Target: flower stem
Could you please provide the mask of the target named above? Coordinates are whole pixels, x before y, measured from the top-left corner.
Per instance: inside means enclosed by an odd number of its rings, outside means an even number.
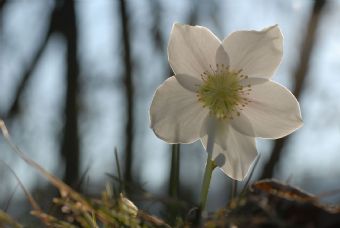
[[[211,122],[209,128],[208,133],[207,152],[208,153],[204,176],[201,190],[200,199],[199,210],[202,211],[205,209],[208,194],[212,173],[213,171],[216,166],[215,162],[212,160],[212,156],[214,144],[215,130],[215,126],[214,122]]]
[[[200,198],[200,202],[199,207],[201,211],[205,209],[207,198],[209,188],[212,174],[213,171],[216,166],[214,163],[215,162],[211,160],[211,155],[209,152],[208,155],[210,154],[210,156],[208,156],[206,165],[205,170],[202,186],[201,191]]]

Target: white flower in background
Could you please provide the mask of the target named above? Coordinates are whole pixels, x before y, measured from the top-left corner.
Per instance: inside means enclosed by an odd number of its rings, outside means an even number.
[[[157,136],[168,143],[191,143],[200,139],[205,148],[207,147],[207,135],[211,121],[215,122],[215,133],[212,159],[218,157],[223,158],[220,167],[227,175],[236,180],[243,180],[247,174],[252,163],[257,155],[255,137],[270,138],[274,139],[286,136],[302,126],[302,120],[298,102],[289,90],[280,84],[273,82],[271,78],[282,58],[283,38],[280,30],[277,25],[258,31],[237,31],[225,38],[222,42],[206,27],[174,24],[170,36],[168,48],[168,58],[175,75],[169,78],[157,89],[152,102],[150,110],[151,127]]]

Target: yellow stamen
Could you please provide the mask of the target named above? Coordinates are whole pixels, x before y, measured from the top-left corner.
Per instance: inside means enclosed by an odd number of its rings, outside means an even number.
[[[242,75],[241,72],[243,70],[233,71],[223,65],[216,64],[216,70],[213,70],[211,66],[211,72],[204,72],[200,75],[203,81],[197,92],[197,97],[199,102],[201,102],[203,107],[209,108],[211,113],[218,119],[233,119],[233,114],[236,114],[236,116],[241,116],[239,111],[243,107],[248,104],[248,100],[243,95],[249,95],[251,85],[249,84],[245,86],[245,88],[241,85],[240,81],[249,77],[246,75]]]

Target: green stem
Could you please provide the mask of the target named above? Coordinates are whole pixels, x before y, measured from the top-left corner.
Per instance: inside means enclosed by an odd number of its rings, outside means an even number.
[[[214,119],[211,119],[208,124],[208,135],[207,146],[206,150],[208,154],[207,159],[203,181],[201,190],[200,199],[199,210],[203,211],[205,208],[209,189],[212,173],[214,169],[216,166],[215,162],[212,160],[212,156],[214,144],[214,140],[216,131],[215,126],[216,128],[216,123]]]
[[[200,198],[200,202],[199,207],[202,212],[205,209],[207,198],[209,188],[212,174],[213,171],[216,166],[214,162],[214,161],[211,160],[211,153],[208,153],[207,164],[206,164],[204,176],[201,191]]]

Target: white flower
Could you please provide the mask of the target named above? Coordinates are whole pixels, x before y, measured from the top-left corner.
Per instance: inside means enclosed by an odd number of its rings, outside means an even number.
[[[175,75],[166,80],[157,90],[153,99],[150,110],[151,127],[157,136],[168,143],[191,143],[200,139],[205,148],[207,147],[208,120],[215,120],[216,132],[214,139],[213,159],[219,156],[223,161],[220,167],[227,175],[236,180],[243,180],[247,174],[252,163],[257,155],[255,137],[270,138],[274,139],[286,136],[302,126],[302,120],[298,102],[289,90],[280,84],[273,82],[271,78],[282,58],[283,40],[282,33],[277,25],[258,31],[238,31],[231,34],[221,42],[211,31],[204,27],[174,24],[170,36],[168,47],[168,58]]]

